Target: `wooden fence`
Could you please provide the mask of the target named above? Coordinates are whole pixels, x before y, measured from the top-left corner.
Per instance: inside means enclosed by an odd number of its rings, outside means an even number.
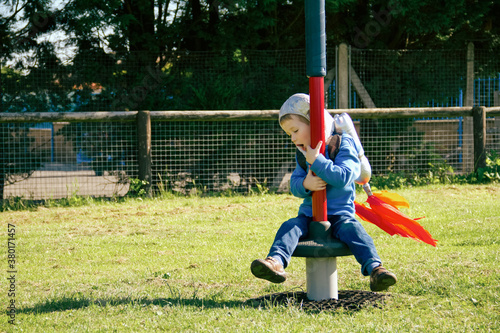
[[[44,113],[0,113],[0,123],[9,124],[55,122],[77,123],[110,122],[128,123],[137,129],[136,138],[137,170],[137,179],[147,181],[146,191],[151,195],[151,186],[155,173],[153,169],[152,142],[152,122],[236,122],[269,121],[277,122],[279,110],[236,110],[234,111],[154,111],[100,112]],[[487,136],[494,136],[494,148],[500,153],[500,107],[446,107],[444,108],[386,108],[364,109],[335,109],[329,110],[332,115],[347,112],[353,119],[360,120],[356,122],[358,131],[360,122],[364,119],[380,120],[389,119],[422,119],[421,123],[432,122],[436,119],[471,119],[472,125],[472,141],[464,137],[462,152],[473,153],[469,156],[464,156],[464,161],[473,161],[473,169],[485,167],[487,140]],[[15,156],[3,156],[4,163],[8,163],[9,159]],[[463,171],[473,171],[464,166]],[[425,132],[425,125],[421,124],[421,129]],[[258,137],[260,133],[256,132],[252,134]],[[288,173],[285,167],[283,173]]]

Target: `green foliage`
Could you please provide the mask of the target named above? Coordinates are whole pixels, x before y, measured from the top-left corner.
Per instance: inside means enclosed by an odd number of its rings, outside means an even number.
[[[0,212],[13,211],[34,211],[47,208],[75,207],[88,206],[92,206],[112,202],[124,202],[124,198],[115,197],[109,198],[104,197],[98,198],[73,194],[65,198],[58,199],[36,200],[31,200],[21,197],[9,197],[3,200],[0,200]]]
[[[239,50],[287,50],[305,48],[304,28],[304,2],[284,0],[258,1],[178,1],[177,6],[172,6],[170,1],[143,0],[132,3],[121,1],[96,1],[78,0],[72,1],[55,12],[48,9],[53,1],[26,1],[21,1],[24,10],[16,13],[14,4],[6,4],[2,17],[6,23],[0,27],[3,43],[12,47],[1,48],[7,57],[21,49],[35,51],[33,61],[37,66],[17,64],[18,68],[31,68],[30,76],[39,78],[44,77],[46,82],[38,82],[38,87],[56,89],[57,84],[74,86],[86,83],[100,83],[109,89],[112,78],[123,78],[115,85],[121,85],[124,94],[131,94],[135,88],[140,87],[147,67],[165,68],[174,58],[172,52],[196,51],[225,52],[230,54]],[[338,45],[341,41],[356,46],[356,37],[362,32],[370,36],[370,49],[421,49],[438,48],[463,49],[467,41],[477,41],[486,48],[495,47],[498,43],[498,28],[492,22],[498,9],[498,4],[486,1],[481,2],[459,1],[448,6],[442,6],[431,1],[404,0],[330,1],[326,2],[326,14],[328,45]],[[69,43],[77,49],[69,65],[64,65],[51,42],[38,42],[37,38],[55,30],[63,30],[71,36]],[[408,77],[414,78],[422,71],[433,70],[426,66],[419,66]],[[15,23],[24,20],[31,22],[23,29],[16,31]],[[45,71],[52,66],[58,69],[57,82],[55,86],[54,74]],[[138,108],[148,108],[137,104]]]
[[[29,210],[37,207],[38,205],[32,201],[30,201],[26,200],[21,197],[9,197],[6,199],[0,200],[0,212],[8,211],[25,210]]]
[[[468,183],[480,183],[485,184],[483,183],[500,182],[500,156],[497,152],[492,150],[487,154],[486,161],[486,167],[482,168],[478,168],[478,170],[467,177]]]
[[[280,54],[263,57],[260,51],[305,49],[304,4],[303,0],[229,1],[177,1],[175,7],[171,1],[142,0],[131,3],[122,0],[106,1],[74,0],[55,11],[50,9],[53,1],[24,1],[19,2],[21,12],[15,13],[14,3],[6,3],[0,33],[4,45],[2,63],[16,52],[31,51],[29,56],[17,57],[12,67],[17,76],[2,75],[3,111],[107,111],[111,110],[264,109],[278,108],[291,93],[309,90],[304,69],[305,55],[289,66],[289,59],[279,60]],[[476,48],[494,49],[499,46],[498,28],[493,22],[499,5],[489,1],[475,2],[461,0],[449,6],[441,6],[431,1],[404,0],[330,1],[325,2],[328,44],[332,49],[341,42],[356,46],[356,36],[371,26],[370,42],[365,49],[464,49],[467,41],[476,41]],[[421,105],[429,101],[443,102],[459,91],[464,62],[456,66],[437,60],[450,57],[430,52],[422,52],[416,55],[405,51],[395,51],[381,56],[379,64],[372,64],[366,59],[352,64],[378,107],[392,106]],[[62,30],[72,37],[66,41],[67,48],[75,47],[70,59],[64,59],[54,43],[42,41],[53,30]],[[483,61],[479,69],[485,75],[499,72],[497,58]],[[14,28],[24,20],[29,23],[23,30]],[[396,85],[401,93],[395,95],[388,85]]]
[[[216,74],[209,80],[210,84],[202,84],[190,85],[191,91],[187,93],[193,97],[188,100],[188,109],[218,110],[231,109],[235,110],[243,107],[244,105],[240,104],[240,97],[242,93],[242,86],[234,84],[235,75],[221,75]]]
[[[76,207],[93,205],[111,200],[107,198],[94,198],[90,196],[82,196],[74,193],[67,198],[57,199],[51,199],[44,201],[40,202],[41,206],[49,208],[54,207]]]
[[[270,193],[269,188],[267,184],[267,180],[262,184],[257,181],[255,182],[255,186],[256,190],[255,190],[252,188],[250,188],[249,194],[251,194],[264,195]]]
[[[133,197],[146,197],[147,195],[145,188],[149,183],[147,181],[138,179],[139,178],[130,178],[129,181],[130,186],[127,195]]]

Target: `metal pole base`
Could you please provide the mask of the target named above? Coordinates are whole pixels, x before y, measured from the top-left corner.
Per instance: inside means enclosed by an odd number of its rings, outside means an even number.
[[[307,257],[306,260],[306,276],[307,296],[309,300],[318,301],[329,299],[338,299],[337,270],[337,262],[336,257],[316,258]]]

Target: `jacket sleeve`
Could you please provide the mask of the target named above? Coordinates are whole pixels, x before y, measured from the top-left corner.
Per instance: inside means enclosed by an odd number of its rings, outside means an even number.
[[[293,195],[300,198],[304,198],[308,196],[312,195],[312,191],[307,190],[303,185],[303,182],[307,175],[307,172],[300,166],[298,162],[296,162],[296,167],[291,176],[290,183],[290,190]]]
[[[328,184],[334,187],[342,188],[351,183],[360,175],[360,163],[353,139],[349,136],[344,134],[341,143],[338,153],[335,158],[335,162],[322,155],[319,155],[311,166],[311,170]]]

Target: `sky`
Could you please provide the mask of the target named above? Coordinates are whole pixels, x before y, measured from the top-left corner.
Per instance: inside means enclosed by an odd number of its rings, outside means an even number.
[[[77,48],[69,42],[69,37],[63,30],[47,33],[37,37],[37,41],[40,42],[48,41],[54,45],[56,50],[56,54],[63,63],[70,63],[75,54]],[[56,10],[64,8],[71,0],[53,0],[51,6],[50,5],[51,10]],[[20,59],[25,59],[29,57],[29,53],[13,55],[15,60],[7,61],[7,67]],[[9,7],[0,2],[0,14],[4,14],[1,16],[6,16],[13,11]],[[96,29],[95,34],[99,34],[105,36],[112,33],[112,29]],[[173,12],[179,1],[171,1],[169,9]],[[17,28],[21,28],[26,25],[26,21],[21,21],[17,23]],[[105,45],[102,45],[104,50],[107,51]],[[104,41],[104,38],[100,39]],[[21,17],[22,13],[19,14]]]
[[[56,53],[59,59],[64,63],[70,63],[77,49],[76,46],[72,45],[69,40],[69,36],[62,30],[52,32],[46,33],[37,37],[37,42],[51,42],[55,47]],[[26,62],[29,57],[31,52],[24,52],[26,53],[15,54],[13,59],[6,62],[6,66],[12,66],[13,64],[21,59]],[[51,10],[62,9],[71,0],[54,0],[50,7]],[[0,15],[5,16],[10,15],[13,11],[10,7],[0,2]],[[20,21],[16,23],[15,28],[21,28],[26,25],[26,21]],[[22,16],[22,12],[17,15]]]

